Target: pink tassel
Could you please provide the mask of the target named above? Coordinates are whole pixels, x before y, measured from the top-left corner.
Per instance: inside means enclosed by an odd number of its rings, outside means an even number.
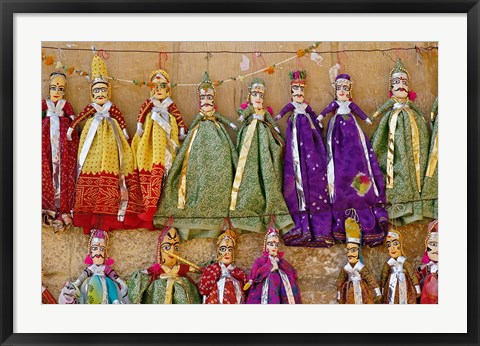
[[[393,95],[392,91],[389,91],[389,97],[391,98]]]
[[[267,109],[267,110],[272,116],[274,114],[273,111],[272,107],[268,106]]]
[[[409,91],[408,95],[410,100],[413,101],[415,100],[417,96],[416,92],[412,91]]]
[[[150,268],[152,272],[156,275],[158,275],[160,272],[161,267],[159,263],[154,263],[156,264],[153,264]]]
[[[114,260],[113,258],[108,257],[105,263],[108,267],[109,266],[113,265],[115,261]]]
[[[88,254],[85,259],[84,262],[84,263],[89,265],[93,264],[93,260],[91,256],[89,255],[91,254]]]
[[[246,109],[248,106],[248,102],[241,104],[240,107],[242,110]]]

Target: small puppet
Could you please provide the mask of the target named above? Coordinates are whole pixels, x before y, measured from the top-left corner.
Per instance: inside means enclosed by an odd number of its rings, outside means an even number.
[[[222,231],[223,221],[229,211],[231,192],[238,157],[236,149],[226,128],[227,126],[237,132],[237,127],[215,109],[215,86],[206,72],[197,89],[199,100],[199,113],[195,116],[188,133],[177,155],[165,184],[154,219],[154,226],[159,227],[165,225],[170,215],[174,216],[173,226],[177,228],[180,235],[183,239],[202,237],[217,238]]]
[[[357,218],[362,230],[362,242],[373,246],[382,243],[388,228],[388,214],[386,210],[386,199],[384,178],[376,157],[369,140],[360,127],[354,114],[371,126],[371,121],[363,111],[352,100],[352,92],[353,82],[348,74],[339,74],[333,84],[335,91],[335,100],[328,105],[319,115],[326,117],[328,113],[335,112],[329,122],[327,132],[327,177],[330,201],[332,205],[333,221],[333,236],[338,241],[345,242],[345,231],[346,219],[353,214]]]
[[[408,72],[404,67],[400,59],[398,59],[396,65],[390,73],[389,80],[391,97],[373,114],[373,119],[380,115],[385,113],[370,140],[386,182],[386,193],[388,204],[389,221],[396,226],[405,225],[423,219],[423,203],[421,199],[422,185],[427,164],[429,136],[428,127],[420,109],[413,101],[416,96],[414,92],[410,91],[410,77]]]
[[[177,230],[169,225],[171,220],[159,234],[157,246],[156,262],[146,270],[138,271],[133,273],[128,281],[129,295],[130,299],[133,304],[201,304],[201,297],[196,286],[192,280],[187,274],[191,272],[201,272],[201,268],[190,262],[178,256],[179,251],[180,239]],[[184,263],[178,263],[179,260]]]
[[[417,270],[417,277],[420,282],[421,290],[420,304],[438,304],[438,220],[435,220],[428,224],[428,233],[425,242],[425,252],[420,266]]]
[[[88,252],[85,262],[88,266],[76,280],[72,282],[67,282],[62,289],[58,300],[59,304],[129,304],[127,286],[114,270],[111,266],[115,261],[108,256],[108,232],[98,229],[92,229],[89,241]]]
[[[345,219],[346,241],[346,248],[348,261],[340,271],[337,283],[337,299],[340,304],[373,304],[382,297],[379,286],[373,274],[365,265],[361,256],[361,232],[358,223],[352,218]]]
[[[248,283],[244,286],[244,290],[249,290],[246,304],[301,304],[301,295],[296,281],[298,277],[296,270],[283,258],[283,252],[279,252],[278,249],[280,239],[278,231],[274,227],[269,227],[264,238],[263,254],[255,260],[251,269]]]
[[[392,229],[387,233],[386,242],[390,258],[385,264],[382,271],[382,284],[381,286],[385,304],[416,304],[416,300],[420,295],[420,287],[414,269],[403,253],[401,234],[397,231]]]
[[[290,75],[290,84],[291,102],[286,105],[275,118],[278,122],[285,114],[292,112],[287,124],[286,147],[284,166],[283,193],[290,213],[296,226],[282,236],[286,245],[320,247],[330,247],[334,242],[332,235],[332,215],[327,186],[327,164],[325,148],[323,143],[319,120],[324,119],[322,115],[317,116],[310,106],[305,101],[306,71],[292,71]]]
[[[66,75],[60,72],[52,72],[49,79],[49,98],[42,100],[42,205],[44,224],[53,226],[56,231],[72,225],[72,213],[76,179],[77,157],[79,138],[77,133],[72,133],[71,141],[67,141],[67,132],[75,114],[70,103],[64,98],[66,90]]]
[[[276,215],[276,226],[279,231],[291,229],[294,225],[282,193],[283,157],[284,142],[271,114],[272,110],[264,105],[264,100],[267,89],[264,80],[255,77],[248,86],[247,103],[243,104],[237,111],[240,116],[238,120],[243,123],[237,138],[237,148],[239,152],[239,158],[231,190],[230,209],[229,216],[234,227],[243,231],[251,231],[264,233],[269,224],[269,215]]]
[[[151,223],[157,208],[158,201],[160,197],[163,183],[164,183],[179,149],[179,140],[184,140],[186,133],[186,128],[179,110],[171,97],[171,80],[166,71],[160,69],[151,72],[149,80],[152,85],[150,96],[142,105],[137,117],[137,130],[132,142],[132,150],[136,160],[145,209],[145,213],[140,214],[140,218]]]
[[[216,243],[217,247],[216,256],[216,262],[204,268],[200,279],[199,288],[201,294],[204,295],[204,304],[241,304],[245,303],[245,294],[243,287],[247,281],[247,277],[244,271],[234,265],[235,257],[236,233],[233,229],[228,229],[218,237]]]
[[[91,103],[75,118],[67,132],[67,137],[70,141],[73,132],[80,122],[87,120],[80,137],[74,210],[74,226],[84,227],[84,232],[88,234],[90,228],[100,228],[104,230],[132,228],[141,227],[138,216],[143,210],[142,197],[134,160],[133,153],[127,140],[129,139],[124,118],[119,109],[110,101],[111,91],[106,64],[100,57],[94,56],[92,60],[91,73]]]

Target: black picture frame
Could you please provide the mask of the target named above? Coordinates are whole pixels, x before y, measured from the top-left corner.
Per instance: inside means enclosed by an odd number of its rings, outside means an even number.
[[[0,341],[2,345],[86,345],[137,345],[237,344],[313,344],[358,345],[389,344],[478,345],[478,316],[479,308],[478,293],[479,267],[478,255],[479,241],[476,220],[479,211],[478,204],[479,187],[478,182],[479,117],[480,92],[479,88],[480,34],[479,26],[480,8],[479,0],[405,0],[397,2],[378,0],[282,1],[237,1],[151,1],[147,0],[133,1],[86,0],[69,2],[52,0],[28,1],[0,0],[1,22],[0,48],[1,52],[0,127],[1,131],[0,182],[1,199],[0,216],[1,223],[0,238],[1,249],[0,260],[0,317]],[[243,13],[247,2],[255,3],[256,13],[285,13],[296,12],[300,8],[303,13],[343,13],[347,9],[349,13],[389,13],[393,12],[412,13],[467,13],[468,69],[468,128],[467,135],[469,164],[468,169],[468,242],[469,274],[467,279],[468,299],[468,332],[464,334],[389,334],[334,334],[330,333],[320,334],[233,334],[223,337],[213,334],[111,334],[107,333],[77,334],[25,334],[13,332],[13,298],[15,293],[13,289],[13,202],[15,198],[13,191],[15,175],[13,168],[14,151],[13,142],[13,80],[13,47],[14,35],[13,20],[16,13],[153,13],[157,12],[182,13],[212,13]]]

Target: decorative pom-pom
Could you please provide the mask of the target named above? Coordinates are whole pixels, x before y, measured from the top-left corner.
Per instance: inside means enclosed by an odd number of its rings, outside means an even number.
[[[85,259],[84,262],[84,263],[89,265],[93,264],[93,260],[91,256],[89,255],[91,254],[88,254]]]
[[[297,57],[299,57],[299,58],[304,56],[306,52],[305,51],[304,49],[299,49],[296,53]]]
[[[410,100],[413,101],[415,100],[417,96],[416,92],[412,91],[409,91],[408,95]]]
[[[52,56],[46,56],[44,62],[45,60],[45,64],[48,66],[53,65],[54,61],[55,63],[55,58]]]
[[[275,67],[273,66],[271,66],[269,67],[263,71],[269,74],[271,74],[275,73]]]
[[[113,258],[108,257],[105,263],[105,264],[109,266],[113,265],[115,261],[114,260]]]
[[[67,72],[70,76],[75,70],[75,67],[71,67],[69,68],[68,68]]]
[[[243,111],[244,110],[248,107],[248,102],[241,104],[240,107]]]
[[[268,106],[267,109],[267,110],[270,114],[274,114],[273,111],[272,107]]]

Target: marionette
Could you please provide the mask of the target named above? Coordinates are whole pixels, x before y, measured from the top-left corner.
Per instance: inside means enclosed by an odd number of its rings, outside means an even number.
[[[420,287],[414,270],[411,264],[403,254],[402,241],[400,233],[395,230],[390,230],[387,234],[386,243],[390,257],[388,261],[384,265],[382,272],[382,282],[381,286],[385,304],[416,304],[416,300],[420,295]]]
[[[207,237],[216,238],[221,233],[224,218],[228,216],[231,192],[238,156],[234,145],[225,127],[228,126],[237,131],[237,127],[215,109],[215,87],[206,72],[197,89],[199,100],[199,113],[195,117],[173,164],[165,184],[154,219],[154,224],[157,228],[165,224],[166,220],[173,215],[175,220],[173,224],[183,239],[188,239],[198,237]]]
[[[255,259],[249,275],[249,280],[243,290],[249,290],[246,304],[301,304],[301,298],[299,288],[296,282],[298,276],[296,271],[283,257],[283,252],[278,252],[279,240],[279,232],[272,227],[269,227],[264,238],[263,252],[262,256]]]
[[[366,266],[363,262],[361,254],[361,232],[358,223],[352,218],[345,219],[346,241],[346,248],[348,261],[340,271],[337,283],[337,299],[340,304],[372,304],[380,300],[382,296],[377,282],[374,275]]]
[[[286,245],[323,247],[332,245],[334,241],[332,234],[332,216],[330,203],[328,195],[326,155],[321,133],[319,120],[323,119],[322,115],[317,116],[310,106],[305,101],[306,71],[292,71],[290,75],[290,81],[291,102],[286,105],[274,119],[278,121],[287,113],[292,112],[287,124],[286,145],[286,151],[284,165],[283,192],[289,210],[295,223],[295,227],[282,236]]]
[[[409,75],[399,58],[396,65],[391,71],[389,79],[391,97],[374,113],[373,118],[385,113],[371,139],[371,144],[377,156],[379,164],[386,181],[386,191],[389,221],[396,226],[408,224],[423,219],[423,204],[421,198],[422,185],[427,162],[429,137],[427,124],[419,108],[413,101],[416,94],[410,91],[409,84]]]
[[[129,304],[127,286],[114,270],[111,266],[114,262],[113,258],[108,257],[108,233],[102,230],[92,229],[88,246],[88,254],[84,262],[89,265],[76,280],[72,282],[67,282],[62,289],[58,300],[59,304]]]
[[[81,134],[78,154],[77,175],[74,210],[74,225],[84,227],[84,233],[88,234],[90,228],[99,228],[105,230],[139,227],[138,214],[143,211],[142,197],[133,155],[128,140],[129,139],[124,118],[119,109],[110,101],[111,91],[106,64],[100,57],[94,56],[91,67],[91,103],[77,116],[68,129],[67,136],[69,141],[76,126],[82,121],[87,120]]]
[[[371,126],[371,121],[363,111],[352,100],[352,88],[353,82],[348,74],[341,74],[336,77],[334,84],[335,98],[320,114],[324,117],[329,113],[335,112],[329,122],[327,132],[327,177],[329,194],[334,222],[333,227],[333,235],[336,240],[345,242],[345,220],[350,216],[357,217],[362,230],[362,240],[364,244],[376,245],[382,243],[388,228],[388,214],[386,210],[386,200],[384,179],[376,157],[369,140],[360,127],[354,114]]]
[[[266,89],[265,82],[259,78],[254,78],[248,86],[247,102],[238,109],[239,121],[243,123],[237,138],[237,149],[239,153],[239,159],[231,192],[229,214],[234,227],[243,230],[259,232],[265,232],[269,222],[270,214],[276,215],[276,226],[279,231],[291,229],[294,225],[282,193],[283,159],[283,151],[285,144],[273,119],[270,110],[264,106],[264,100]]]
[[[42,304],[57,304],[57,301],[48,289],[43,283],[43,281],[44,271],[42,267],[42,286],[41,284],[42,290]]]
[[[423,216],[426,217],[436,219],[438,218],[438,96],[433,103],[431,114],[432,134],[430,142],[430,146],[426,171],[421,194],[423,202]]]
[[[421,290],[420,304],[438,304],[438,220],[435,220],[428,224],[428,233],[425,242],[425,252],[420,266],[417,270],[417,277],[420,282]]]
[[[216,262],[203,269],[199,285],[199,291],[204,297],[204,304],[240,304],[245,303],[245,294],[243,287],[247,281],[247,277],[244,271],[234,265],[235,258],[236,232],[232,229],[228,229],[218,237],[216,243],[217,247],[216,254]]]
[[[127,283],[129,292],[130,301],[134,304],[201,304],[201,298],[197,287],[188,275],[189,272],[201,272],[201,268],[190,262],[178,256],[179,251],[180,239],[177,230],[168,224],[164,228],[159,234],[157,246],[156,262],[146,270],[138,271],[133,273]],[[183,262],[179,265],[178,261]]]
[[[42,205],[44,224],[53,225],[56,231],[72,224],[72,211],[74,199],[78,145],[79,139],[77,133],[72,133],[72,141],[67,141],[67,131],[74,116],[74,112],[70,103],[64,97],[66,89],[66,75],[59,72],[53,72],[49,79],[49,98],[42,100]]]
[[[150,97],[142,105],[137,118],[137,130],[132,142],[132,150],[136,160],[145,209],[145,213],[138,216],[151,224],[156,211],[164,180],[168,174],[179,148],[179,141],[184,139],[186,132],[186,128],[179,110],[171,98],[171,79],[165,70],[155,70],[150,75],[150,80],[152,87]],[[150,228],[154,228],[152,223]]]

